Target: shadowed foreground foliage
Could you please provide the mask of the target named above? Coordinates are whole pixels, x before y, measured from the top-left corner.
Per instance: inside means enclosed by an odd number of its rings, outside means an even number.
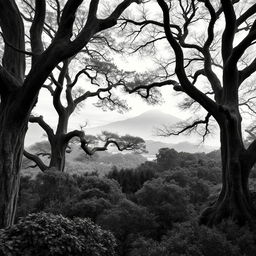
[[[59,215],[55,215],[47,213],[40,213],[36,214],[31,214],[24,218],[10,228],[0,230],[0,255],[13,256],[36,256],[47,256],[53,255],[58,256],[62,255],[69,256],[81,255],[100,256],[114,256],[116,243],[114,237],[110,232],[102,230],[99,226],[93,224],[90,220],[77,218],[71,220]]]
[[[155,162],[147,162],[134,169],[121,169],[115,168],[105,177],[100,177],[92,174],[74,175],[59,172],[48,171],[31,178],[24,175],[21,179],[21,187],[17,212],[18,217],[24,217],[31,213],[48,212],[55,220],[60,214],[75,221],[79,218],[89,218],[105,230],[109,230],[115,237],[117,243],[116,254],[120,256],[235,256],[255,256],[256,246],[256,233],[251,231],[249,227],[240,227],[233,222],[229,220],[212,229],[197,224],[200,213],[204,208],[215,200],[221,188],[221,174],[220,159],[215,153],[205,154],[195,154],[179,153],[170,149],[160,150]],[[256,181],[254,170],[250,179],[250,188],[255,188]],[[99,250],[96,255],[105,255]],[[30,241],[32,232],[26,239]],[[55,229],[59,225],[51,224]],[[85,255],[73,253],[72,255]],[[65,253],[61,255],[70,255]]]

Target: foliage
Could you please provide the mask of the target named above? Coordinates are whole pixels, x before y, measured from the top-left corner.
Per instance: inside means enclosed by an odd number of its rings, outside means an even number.
[[[178,160],[176,166],[164,171],[159,168],[159,163],[147,161],[134,169],[127,168],[119,170],[115,168],[105,177],[101,177],[89,175],[72,175],[53,171],[38,175],[34,180],[27,177],[22,177],[18,212],[20,216],[24,216],[31,212],[46,211],[52,213],[60,213],[70,218],[83,217],[88,217],[115,235],[118,245],[117,249],[120,256],[174,256],[183,255],[196,256],[235,255],[251,256],[255,255],[255,234],[246,227],[241,228],[231,222],[226,222],[216,228],[212,229],[197,225],[194,220],[198,215],[205,203],[216,199],[220,185],[221,174],[218,164],[214,159],[215,152],[212,157],[205,154],[193,154],[177,153]],[[108,153],[104,152],[103,156],[108,157]],[[94,160],[87,159],[86,163]]]
[[[65,211],[65,215],[72,217],[88,217],[95,221],[96,221],[98,217],[104,210],[112,208],[116,204],[125,196],[122,193],[119,185],[116,181],[105,178],[103,178],[92,176],[82,177],[84,176],[76,176],[77,182],[80,191],[75,198],[74,196],[67,206]]]
[[[165,148],[161,148],[156,156],[156,161],[160,171],[168,170],[168,169],[176,167],[179,163],[179,153],[173,149]]]
[[[100,176],[108,174],[115,165],[118,169],[125,168],[136,168],[142,163],[146,162],[146,158],[139,154],[128,154],[116,153],[100,152],[96,152],[93,156],[89,156],[84,153],[79,154],[69,161],[69,159],[67,156],[67,172],[72,173],[78,173],[92,172],[97,170]]]
[[[164,178],[157,178],[150,181],[147,181],[140,190],[136,192],[136,197],[139,204],[144,206],[148,208],[150,212],[154,213],[157,217],[157,220],[161,225],[164,230],[171,228],[174,222],[181,222],[187,219],[189,215],[188,200],[187,196],[184,190],[179,186],[175,184],[167,182]]]
[[[78,219],[70,220],[60,215],[55,215],[47,213],[40,213],[38,214],[31,214],[26,217],[19,220],[19,222],[10,228],[0,230],[0,250],[1,254],[7,255],[18,256],[28,255],[46,256],[50,255],[59,256],[63,255],[68,256],[82,255],[101,256],[115,256],[115,246],[116,244],[113,236],[110,232],[102,230],[101,228],[87,219]]]
[[[18,205],[18,216],[26,216],[27,213],[42,211],[49,212],[56,214],[61,214],[70,217],[89,217],[95,221],[97,217],[103,210],[108,209],[118,202],[123,196],[119,185],[116,181],[95,176],[72,176],[68,174],[56,171],[48,171],[37,176],[35,180],[27,179],[29,178],[22,178],[21,183],[21,190]]]
[[[246,225],[241,227],[236,224],[230,220],[229,220],[222,222],[218,227],[226,236],[228,240],[232,241],[232,244],[235,245],[239,246],[241,255],[251,256],[255,255],[256,247],[256,234],[255,229],[250,228]]]
[[[56,172],[52,169],[44,173],[40,173],[37,177],[35,181],[35,194],[37,194],[39,198],[38,203],[37,201],[36,207],[37,211],[44,211],[51,212],[57,214],[63,213],[66,209],[67,202],[77,194],[80,192],[77,186],[76,180],[71,176],[65,173],[60,172],[56,170]]]
[[[148,212],[147,208],[138,205],[126,199],[120,201],[116,206],[111,209],[104,211],[100,217],[99,216],[98,222],[103,228],[109,230],[114,234],[117,239],[119,243],[119,255],[127,252],[129,247],[131,243],[136,237],[140,235],[147,236],[153,236],[158,226],[156,222],[156,218],[153,213]]]
[[[142,256],[146,255],[151,256],[181,256],[179,255],[188,256],[220,256],[218,255],[227,256],[239,256],[239,248],[228,241],[224,234],[219,231],[215,229],[210,229],[206,227],[202,226],[198,226],[197,224],[192,222],[193,223],[186,223],[175,226],[173,230],[172,230],[163,238],[161,242],[158,242],[141,238],[133,243],[133,249],[129,256]]]
[[[155,169],[150,168],[148,169],[149,164],[145,164],[149,162],[146,162],[146,163],[139,166],[138,168],[134,169],[124,169],[118,170],[117,168],[113,168],[111,172],[106,176],[109,178],[116,179],[121,186],[123,192],[127,194],[134,193],[140,189],[143,185],[145,181],[150,180],[156,177],[156,173]]]

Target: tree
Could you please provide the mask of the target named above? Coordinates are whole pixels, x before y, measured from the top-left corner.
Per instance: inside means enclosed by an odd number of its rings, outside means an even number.
[[[142,26],[133,34],[137,39],[138,45],[134,51],[150,46],[150,50],[160,54],[163,47],[168,47],[171,53],[165,51],[161,56],[162,60],[158,71],[154,78],[154,83],[143,83],[142,78],[137,85],[131,83],[127,90],[131,93],[138,93],[145,98],[153,95],[149,89],[171,84],[175,90],[188,96],[184,106],[188,108],[199,105],[206,111],[205,118],[196,120],[178,132],[168,129],[164,131],[166,135],[176,135],[192,129],[196,129],[203,124],[205,128],[204,136],[208,134],[210,118],[214,118],[220,129],[220,134],[222,165],[222,189],[216,202],[204,211],[201,217],[201,223],[213,225],[229,217],[241,223],[248,222],[252,223],[255,219],[256,213],[251,201],[248,185],[248,178],[251,170],[256,161],[256,140],[252,140],[247,149],[244,145],[242,133],[242,120],[241,111],[246,107],[253,110],[251,102],[255,99],[253,88],[249,86],[256,73],[256,60],[253,46],[256,39],[256,22],[255,18],[256,4],[252,2],[224,0],[217,1],[203,0],[196,0],[186,1],[180,0],[174,1],[156,0],[162,14],[159,19],[145,12],[139,19],[123,19],[123,25]],[[245,100],[241,96],[243,91],[250,92],[250,96]],[[146,40],[143,31],[150,31],[151,38]]]
[[[142,188],[136,192],[136,198],[139,204],[147,207],[149,211],[157,216],[157,221],[160,226],[159,237],[169,229],[171,229],[175,222],[180,222],[185,221],[188,217],[189,213],[188,200],[185,190],[181,187],[173,183],[172,181],[168,182],[163,178],[159,177],[146,182],[144,184]]]
[[[81,146],[85,153],[91,155],[98,151],[107,150],[108,146],[112,144],[116,145],[120,151],[126,150],[139,150],[143,148],[143,140],[131,136],[121,137],[117,136],[113,137],[113,134],[104,134],[100,137],[85,135],[82,125],[80,130],[68,131],[70,118],[73,113],[79,111],[82,104],[91,99],[99,99],[94,105],[104,109],[116,110],[123,112],[129,110],[126,102],[115,95],[114,90],[122,85],[124,79],[129,73],[118,69],[109,56],[112,52],[119,52],[110,33],[103,31],[92,37],[84,49],[80,53],[65,60],[62,65],[60,63],[47,79],[50,81],[42,86],[47,89],[52,97],[52,103],[57,114],[58,118],[56,130],[52,129],[52,124],[47,123],[42,116],[31,115],[29,119],[30,123],[36,123],[43,129],[47,136],[50,146],[48,153],[49,159],[49,164],[46,164],[44,160],[39,156],[46,156],[40,151],[36,151],[36,154],[24,150],[24,155],[35,163],[42,171],[53,168],[60,171],[64,171],[65,167],[65,159],[66,151],[70,151],[69,142],[76,140]],[[57,32],[58,18],[55,21],[52,16],[58,17],[58,13],[63,9],[63,1],[56,2],[49,2],[49,8],[44,23],[43,29],[45,38],[43,42],[46,45],[48,40],[53,40]],[[29,24],[33,22],[33,13],[35,9],[33,2],[25,0],[23,3],[25,8],[29,10],[23,17]],[[78,10],[73,32],[77,34],[81,32],[84,16],[84,10]],[[95,144],[103,140],[103,146],[95,148]],[[82,88],[90,87],[90,89],[84,89]]]
[[[180,160],[179,157],[179,153],[173,149],[167,148],[161,148],[156,156],[156,162],[159,167],[160,172],[161,171],[164,171],[170,169],[170,168],[174,168],[178,165]]]
[[[76,12],[83,0],[68,0],[65,5],[62,11],[58,13],[60,18],[57,30],[53,39],[48,46],[44,46],[42,40],[42,34],[46,12],[46,1],[42,0],[36,1],[35,10],[32,24],[30,28],[30,40],[31,52],[25,51],[24,25],[21,13],[15,0],[0,0],[0,25],[4,42],[4,49],[2,61],[0,68],[0,93],[1,97],[0,110],[0,178],[0,228],[12,225],[15,216],[15,212],[19,187],[20,169],[24,145],[24,138],[26,133],[28,121],[32,110],[37,101],[39,92],[46,80],[59,63],[66,60],[75,55],[85,47],[94,34],[99,32],[115,25],[122,12],[134,2],[139,3],[137,0],[125,0],[120,2],[109,16],[103,19],[97,18],[99,0],[90,1],[85,23],[79,34],[73,36],[73,27],[76,16]],[[25,55],[31,56],[31,60],[26,67],[26,60]]]
[[[98,224],[105,229],[110,231],[114,234],[117,239],[119,243],[118,254],[123,256],[127,255],[130,250],[131,242],[134,241],[137,236],[154,236],[155,230],[159,225],[156,223],[154,214],[148,212],[146,208],[138,205],[126,199],[122,199],[115,207],[106,210],[100,215],[98,220]]]

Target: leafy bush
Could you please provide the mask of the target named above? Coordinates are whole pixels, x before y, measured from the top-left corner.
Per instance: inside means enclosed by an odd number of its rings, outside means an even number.
[[[21,187],[18,205],[18,217],[23,217],[30,213],[41,212],[39,211],[49,212],[55,214],[61,214],[67,217],[88,217],[95,221],[96,221],[98,215],[102,213],[103,210],[111,208],[115,204],[124,196],[119,185],[116,181],[105,178],[101,178],[96,176],[74,175],[72,176],[66,173],[54,171],[48,171],[37,176],[35,180],[24,178],[21,179]]]
[[[225,235],[216,229],[210,229],[203,226],[199,226],[195,223],[185,223],[178,225],[163,238],[161,242],[158,242],[141,238],[133,243],[133,249],[130,253],[129,256],[170,256],[228,256],[239,256],[244,254],[240,254],[239,248],[235,245],[228,241]]]
[[[44,211],[51,212],[55,214],[62,214],[65,209],[67,202],[71,199],[77,194],[79,193],[79,189],[78,189],[76,180],[69,174],[53,170],[50,170],[45,172],[38,175],[35,181],[35,188],[34,193],[38,195],[39,199],[36,205],[37,211]]]
[[[235,245],[239,246],[241,253],[241,255],[251,256],[255,256],[256,248],[256,234],[255,230],[250,230],[250,228],[246,225],[241,227],[236,224],[231,220],[226,220],[228,221],[223,221],[218,227],[226,236],[228,240],[229,240]]]
[[[24,218],[20,219],[18,223],[10,228],[0,230],[0,255],[13,256],[54,256],[77,256],[87,255],[94,256],[111,256],[115,255],[115,248],[116,244],[113,235],[107,231],[105,231],[87,219],[81,219],[77,218],[73,220],[67,219],[60,215],[55,215],[47,213],[41,213],[37,214],[31,214]]]
[[[121,191],[119,184],[114,180],[109,180],[111,179],[90,176],[86,177],[81,175],[80,177],[76,177],[77,182],[80,192],[74,197],[69,202],[66,206],[65,212],[64,212],[66,216],[71,217],[88,217],[95,221],[97,220],[97,218],[104,210],[109,209],[119,202],[124,196]]]
[[[99,218],[98,223],[105,229],[110,230],[114,234],[117,239],[118,243],[118,249],[119,255],[126,255],[127,251],[128,251],[131,244],[135,239],[134,237],[143,236],[153,236],[155,231],[158,226],[155,220],[155,216],[147,211],[146,207],[139,206],[132,202],[126,199],[121,201],[113,209],[105,210]]]
[[[136,192],[136,197],[139,204],[146,207],[150,212],[154,214],[157,218],[158,223],[162,226],[163,230],[171,228],[174,222],[181,222],[187,220],[189,216],[188,199],[186,193],[183,188],[175,184],[167,182],[164,178],[158,178],[145,182],[143,188]]]

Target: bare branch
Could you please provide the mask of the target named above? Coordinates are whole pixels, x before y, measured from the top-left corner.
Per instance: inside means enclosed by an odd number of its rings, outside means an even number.
[[[67,142],[73,138],[78,137],[80,141],[81,147],[88,155],[93,155],[95,152],[100,151],[104,151],[108,149],[108,146],[113,145],[120,151],[129,150],[134,151],[139,153],[145,152],[145,144],[144,140],[138,137],[134,137],[129,135],[122,136],[118,136],[118,135],[106,132],[103,132],[103,135],[104,139],[103,139],[99,137],[99,139],[103,141],[104,145],[100,147],[95,147],[91,148],[89,145],[90,143],[85,135],[84,131],[80,130],[76,130],[69,132],[65,137],[65,141]]]
[[[33,116],[31,115],[29,119],[29,122],[32,123],[37,123],[46,133],[48,137],[49,141],[52,141],[53,135],[54,137],[54,132],[50,126],[43,120],[43,116],[38,116],[40,117]]]
[[[46,171],[48,168],[48,166],[44,164],[42,160],[36,155],[32,154],[25,150],[24,149],[24,153],[23,153],[25,157],[32,161],[37,165],[35,166],[38,166],[42,172]]]
[[[184,68],[184,57],[183,52],[180,46],[173,36],[169,26],[170,23],[169,10],[168,6],[164,0],[157,0],[158,3],[162,10],[163,14],[164,24],[164,28],[167,39],[170,45],[174,51],[176,60],[176,65],[175,70],[180,83],[183,89],[190,97],[194,99],[198,102],[209,112],[213,115],[216,120],[218,120],[219,119],[218,110],[217,104],[208,97],[194,86],[191,83],[188,79]]]
[[[204,120],[197,120],[192,123],[193,124],[187,125],[185,127],[178,131],[176,131],[172,129],[169,128],[171,127],[166,127],[158,129],[158,135],[161,136],[168,137],[166,136],[176,135],[176,136],[188,131],[189,132],[193,131],[194,130],[198,127],[198,125],[204,124],[205,126],[205,132],[203,135],[203,140],[204,140],[206,136],[209,132],[208,128],[209,122],[209,120],[211,116],[210,112],[209,114],[208,112]]]

